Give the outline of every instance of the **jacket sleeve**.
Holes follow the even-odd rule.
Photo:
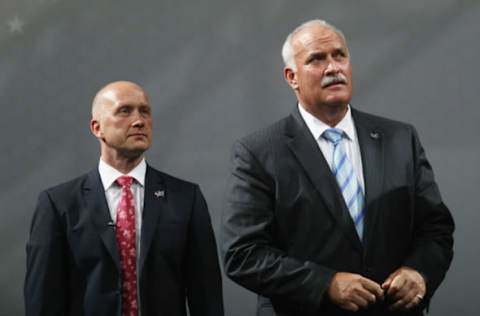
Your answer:
[[[66,237],[56,210],[51,198],[47,192],[42,192],[39,196],[38,201],[31,224],[30,235],[26,248],[27,256],[27,265],[25,282],[24,287],[25,311],[27,316],[48,315],[66,315],[68,303],[68,283],[66,270]]]
[[[310,261],[303,260],[290,256],[281,249],[275,239],[275,181],[266,171],[258,159],[243,143],[239,142],[233,147],[232,158],[232,170],[226,193],[226,205],[223,213],[222,238],[223,243],[222,252],[224,261],[225,273],[234,281],[252,291],[264,296],[289,304],[297,308],[317,308],[321,305],[335,271]]]
[[[224,316],[223,303],[222,282],[216,243],[206,202],[198,186],[195,187],[193,208],[190,220],[186,263],[187,291],[187,295],[190,315],[195,316]]]
[[[449,210],[443,202],[437,185],[435,182],[432,169],[426,157],[425,152],[419,140],[415,130],[412,126],[412,140],[414,151],[414,170],[415,174],[414,201],[413,247],[409,256],[404,264],[417,270],[424,276],[427,286],[427,293],[425,302],[429,300],[442,281],[449,267],[453,257],[453,242],[454,222]]]

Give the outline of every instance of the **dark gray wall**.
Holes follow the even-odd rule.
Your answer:
[[[360,109],[412,123],[417,127],[445,199],[457,222],[455,257],[451,270],[432,303],[431,315],[476,315],[480,306],[476,290],[479,279],[480,210],[478,204],[480,182],[479,161],[480,111],[477,100],[480,47],[479,40],[480,2],[444,0],[402,1],[298,1],[276,0],[134,1],[0,0],[0,74],[1,126],[0,237],[1,243],[0,268],[0,315],[23,315],[22,286],[25,269],[25,244],[33,208],[40,190],[66,180],[95,167],[98,160],[98,146],[88,127],[91,100],[99,87],[112,80],[126,79],[141,83],[149,93],[154,106],[155,144],[147,154],[149,162],[161,169],[200,183],[207,198],[215,227],[218,231],[230,146],[234,140],[289,113],[294,106],[294,97],[282,77],[281,46],[286,35],[291,29],[307,19],[321,17],[340,27],[348,38],[354,66],[354,105]],[[225,301],[228,316],[254,315],[254,295],[225,280]]]

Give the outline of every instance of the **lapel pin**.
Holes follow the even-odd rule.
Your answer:
[[[165,195],[165,191],[163,190],[157,190],[159,191],[155,191],[154,194],[156,198],[163,198]]]
[[[378,140],[380,138],[380,134],[379,133],[374,131],[375,132],[371,132],[370,134],[370,137],[375,140]]]

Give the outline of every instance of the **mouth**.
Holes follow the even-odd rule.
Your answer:
[[[146,139],[147,135],[143,133],[132,133],[134,134],[129,134],[128,137],[145,137]]]
[[[335,81],[333,81],[328,83],[328,84],[323,85],[322,88],[326,88],[342,86],[346,85],[346,82],[339,80]]]

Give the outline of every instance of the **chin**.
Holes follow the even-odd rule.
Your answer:
[[[324,103],[341,104],[348,104],[351,98],[351,94],[346,91],[337,91],[336,93],[332,93],[324,95],[323,97]]]
[[[347,107],[349,103],[350,102],[343,101],[339,103],[337,103],[333,106],[335,106],[339,108],[347,108]]]
[[[148,144],[147,146],[147,144],[144,146],[137,146],[133,148],[132,147],[132,152],[138,152],[142,153],[149,149],[150,145]]]
[[[126,144],[129,149],[133,150],[142,149],[142,148],[145,150],[149,148],[151,144],[150,140],[149,140],[145,138],[140,138],[142,139],[137,139],[134,141],[127,144]]]
[[[345,107],[349,104],[350,100],[350,98],[344,97],[334,97],[330,98],[327,98],[324,102],[324,104],[326,104],[330,106],[341,107]]]
[[[130,154],[131,156],[135,156],[142,155],[145,151],[149,149],[150,145],[150,144],[145,143],[143,144],[136,144],[127,148],[125,148],[125,152],[131,153]]]
[[[323,104],[324,107],[327,107],[332,109],[339,108],[337,109],[346,108],[348,104],[348,103],[343,100],[328,100],[330,101],[325,101]]]

